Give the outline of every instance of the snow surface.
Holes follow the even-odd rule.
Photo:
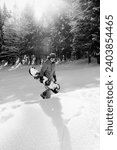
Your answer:
[[[20,67],[14,70],[8,68],[0,70],[0,150],[99,150],[100,132],[100,122],[99,118],[100,100],[100,67],[95,64],[88,64],[75,62],[71,63],[57,65],[57,73],[58,81],[61,85],[61,89],[60,93],[56,94],[52,94],[52,98],[47,100],[42,100],[40,96],[41,93],[44,89],[43,85],[38,82],[31,77],[28,72],[29,67],[27,66]]]

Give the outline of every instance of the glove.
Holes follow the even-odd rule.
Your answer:
[[[40,78],[40,82],[43,83],[43,79],[44,80],[42,76]]]
[[[56,75],[53,76],[54,82],[55,84],[57,82]]]

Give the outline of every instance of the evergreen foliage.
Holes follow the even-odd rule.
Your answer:
[[[69,59],[78,59],[82,57],[88,57],[90,62],[92,56],[96,56],[99,64],[100,48],[100,0],[72,0],[68,2],[71,3],[71,8],[65,13],[58,14],[52,23],[46,27],[42,25],[35,21],[33,9],[29,6],[25,7],[25,8],[20,16],[18,16],[17,8],[14,6],[14,12],[12,13],[8,11],[5,5],[0,10],[0,60],[7,60],[8,62],[14,64],[18,57],[22,59],[24,55],[27,55],[31,61],[32,54],[36,56],[37,60],[42,58],[47,55],[51,52],[55,52],[58,58],[66,60]],[[13,13],[17,14],[14,17]]]
[[[51,35],[50,39],[51,37],[52,47],[51,46],[53,52],[54,51],[57,55],[58,57],[62,59],[64,55],[64,57],[65,61],[68,57],[69,59],[71,58],[71,54],[72,48],[71,49],[72,39],[72,34],[70,33],[71,27],[69,23],[70,23],[70,20],[67,14],[65,14],[63,15],[58,17],[56,24],[54,26],[51,31]]]
[[[73,49],[75,54],[79,56],[76,57],[81,57],[86,54],[91,55],[96,55],[96,53],[99,53],[100,43],[100,8],[100,4],[98,0],[75,0],[73,3],[73,7],[74,11],[73,15],[71,18],[71,23],[72,29],[71,33],[72,32],[74,36],[73,37]]]

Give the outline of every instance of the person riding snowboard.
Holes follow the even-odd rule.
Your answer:
[[[56,82],[57,80],[55,71],[55,67],[56,57],[55,53],[50,53],[50,54],[47,59],[42,65],[40,73],[40,82],[43,83],[44,77],[43,79],[44,76],[48,78],[47,83],[46,81],[46,86],[49,86],[51,82],[52,81]],[[51,90],[50,89],[46,89],[40,96],[44,99],[46,98],[50,98],[51,94]]]

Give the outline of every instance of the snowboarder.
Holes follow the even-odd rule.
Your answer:
[[[56,82],[57,80],[55,71],[55,67],[56,57],[55,53],[50,53],[50,54],[47,58],[47,59],[42,65],[40,73],[40,82],[43,83],[44,77],[43,79],[44,76],[48,78],[48,81],[46,83],[47,86],[50,85],[51,81],[52,81]],[[46,89],[40,96],[44,99],[50,98],[51,96],[51,90],[47,88]]]

